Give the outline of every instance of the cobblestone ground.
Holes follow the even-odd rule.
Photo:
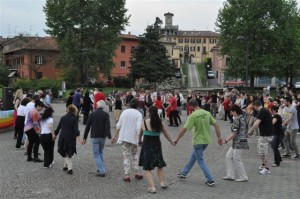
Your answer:
[[[189,199],[200,198],[300,198],[299,188],[300,184],[299,172],[300,160],[285,159],[280,167],[271,169],[271,174],[266,176],[260,176],[258,173],[258,168],[260,161],[256,151],[256,138],[249,139],[251,149],[244,152],[243,156],[244,162],[249,178],[248,182],[241,183],[224,181],[221,179],[225,173],[225,154],[229,147],[228,145],[218,146],[216,142],[216,137],[213,130],[213,142],[207,149],[205,153],[208,164],[216,178],[216,185],[213,187],[208,187],[204,184],[205,178],[197,164],[185,180],[177,179],[176,175],[188,160],[192,148],[191,141],[191,134],[187,133],[178,144],[176,147],[171,146],[162,136],[163,151],[165,160],[168,165],[165,169],[165,173],[169,188],[166,190],[159,189],[157,184],[157,194],[153,195],[146,192],[147,186],[146,180],[138,182],[125,183],[122,181],[123,173],[121,147],[117,145],[111,145],[108,141],[105,150],[105,162],[107,169],[107,177],[103,178],[95,177],[96,166],[91,151],[91,146],[89,142],[84,146],[77,144],[78,155],[73,157],[74,171],[74,175],[70,176],[62,171],[63,160],[55,150],[55,163],[51,169],[44,169],[42,163],[37,163],[27,162],[22,150],[14,151],[15,141],[12,139],[13,135],[13,130],[0,132],[0,198],[31,199],[50,199],[86,198],[90,199],[99,198],[135,198],[139,199],[164,198],[185,198]],[[60,118],[65,112],[64,104],[54,104],[55,112],[55,123],[57,124]],[[218,121],[221,126],[223,138],[229,133],[230,125],[226,122],[222,121]],[[172,136],[175,139],[179,130],[178,128],[168,128]],[[80,126],[81,133],[84,128],[81,117]],[[273,162],[272,152],[270,152],[270,162]],[[40,152],[43,158],[43,151],[40,146]],[[183,116],[184,122],[187,116]],[[297,142],[299,146],[299,135]],[[115,125],[112,120],[112,127]]]

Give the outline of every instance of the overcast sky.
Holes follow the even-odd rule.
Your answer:
[[[164,22],[164,13],[169,12],[174,13],[173,24],[178,25],[180,30],[215,30],[215,23],[219,9],[222,7],[224,0],[166,0],[162,1],[156,0],[127,0],[126,6],[131,17],[130,20],[130,25],[126,28],[126,32],[138,35],[143,33],[147,25],[153,24],[155,20],[155,17],[160,17]],[[4,36],[4,37],[16,35],[20,33],[27,33],[33,35],[45,36],[44,29],[47,28],[45,24],[45,15],[43,11],[43,7],[46,1],[47,0],[0,0],[0,36]]]

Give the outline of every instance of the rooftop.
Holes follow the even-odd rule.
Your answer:
[[[207,37],[220,37],[220,34],[212,31],[178,31],[177,35],[180,36],[192,36]]]

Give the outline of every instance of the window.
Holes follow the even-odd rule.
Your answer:
[[[125,61],[121,61],[121,68],[126,68],[126,62]]]
[[[203,39],[203,43],[206,44],[206,39]]]
[[[179,40],[178,38],[178,43],[183,43],[183,39],[181,37]]]
[[[207,47],[203,46],[203,54],[204,54],[208,53],[206,52],[206,48]]]
[[[184,49],[184,51],[189,51],[189,46],[185,46]]]
[[[185,43],[189,43],[189,39],[187,38],[185,38]]]
[[[195,51],[195,46],[191,46],[190,49],[190,51],[193,51],[191,52]]]
[[[195,39],[191,39],[191,43],[195,43]]]
[[[121,46],[121,53],[125,53],[126,49],[126,47],[125,46]]]
[[[209,39],[209,43],[212,44],[213,44],[214,40],[215,39]]]
[[[131,46],[131,53],[133,53],[135,48],[135,46]]]
[[[199,45],[197,48],[198,53],[199,51],[200,53],[200,49],[201,49]]]
[[[37,79],[41,79],[43,76],[42,72],[37,72],[37,76],[36,77]]]
[[[39,64],[39,65],[43,64],[44,58],[45,57],[39,56],[35,56],[35,64]]]
[[[201,39],[197,39],[197,43],[201,43]]]
[[[180,45],[179,49],[182,53],[183,50],[183,47],[181,46]]]

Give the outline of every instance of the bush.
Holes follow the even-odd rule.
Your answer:
[[[61,88],[61,82],[57,80],[50,80],[46,78],[41,78],[43,79],[36,80],[18,79],[10,84],[10,88],[11,87],[15,89],[22,88],[23,90],[32,91],[36,91],[41,90],[45,91],[46,90],[51,89],[53,96],[58,96],[58,92]]]
[[[130,78],[126,77],[117,76],[119,77],[115,77],[113,80],[113,83],[116,88],[130,88],[131,86],[131,82]]]
[[[104,88],[105,87],[105,83],[102,81],[98,81],[94,83],[91,87],[100,88]]]

